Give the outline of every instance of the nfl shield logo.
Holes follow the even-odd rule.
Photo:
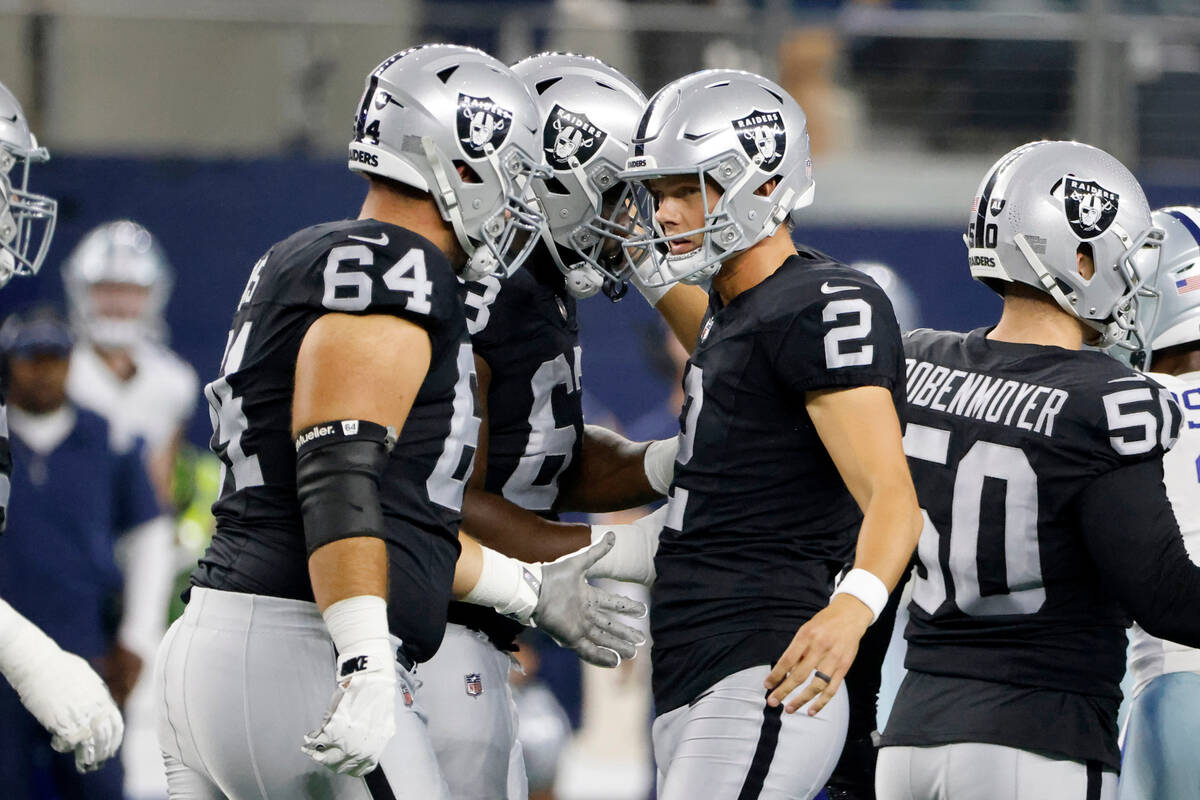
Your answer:
[[[411,707],[414,701],[411,693],[407,686],[402,686],[402,695],[403,701],[406,707]]]
[[[1067,219],[1072,230],[1082,239],[1095,238],[1108,229],[1117,214],[1119,197],[1117,193],[1104,188],[1094,181],[1082,181],[1067,175],[1064,179],[1064,202]]]
[[[478,672],[465,675],[465,690],[467,695],[473,697],[480,696],[483,692],[481,676]]]
[[[700,335],[700,340],[701,342],[705,341],[711,330],[715,319],[711,317],[705,322]]]

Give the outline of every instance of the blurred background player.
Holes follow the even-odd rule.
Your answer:
[[[118,440],[140,437],[146,442],[147,466],[162,507],[174,511],[174,475],[181,442],[199,396],[198,379],[191,366],[168,348],[165,309],[173,283],[172,271],[162,247],[148,230],[130,219],[105,223],[88,232],[67,258],[62,270],[75,341],[66,389],[73,402],[105,417]],[[124,705],[126,736],[122,757],[126,770],[126,790],[133,798],[165,796],[166,782],[155,732],[155,702],[150,693],[150,665],[166,627],[166,617],[176,562],[173,530],[158,526],[123,542],[123,569],[132,592],[129,624],[124,627],[114,656],[113,691],[128,698]]]
[[[69,402],[65,386],[72,342],[67,322],[51,310],[41,309],[10,316],[0,330],[0,347],[9,389],[9,425],[14,459],[19,466],[13,473],[13,495],[20,500],[0,545],[0,595],[62,645],[94,663],[106,679],[119,706],[125,701],[139,664],[130,665],[124,649],[129,624],[145,612],[135,607],[140,592],[118,568],[116,548],[123,537],[170,535],[170,519],[162,514],[146,473],[141,440],[118,440],[104,419]],[[5,784],[19,796],[39,794],[38,783],[48,776],[59,792],[71,796],[123,798],[123,770],[116,759],[92,776],[78,777],[66,757],[49,758],[41,732],[13,694],[4,691],[1,729]]]
[[[591,57],[549,53],[527,58],[512,67],[534,97],[539,111],[538,143],[551,172],[533,181],[533,190],[547,219],[536,247],[522,269],[504,281],[490,276],[468,285],[468,321],[479,379],[480,437],[472,479],[464,498],[464,530],[485,545],[525,560],[551,560],[591,544],[594,528],[585,524],[556,522],[558,511],[612,511],[636,506],[665,494],[676,442],[632,443],[612,431],[584,423],[576,298],[619,292],[621,281],[609,268],[622,263],[620,242],[633,231],[633,187],[617,178],[645,100],[639,89],[614,69]],[[497,786],[507,785],[510,800],[529,796],[508,680],[516,637],[523,627],[489,609],[454,602],[442,647],[422,673],[421,699],[428,713],[430,733],[453,798],[460,800],[495,798]],[[610,529],[618,533],[617,547],[594,569],[592,574],[623,575],[622,553],[632,547],[637,557],[658,531],[654,520],[633,525],[595,526],[597,536]]]
[[[660,798],[814,797],[834,769],[846,732],[846,694],[841,685],[862,636],[883,609],[889,590],[908,563],[918,530],[918,510],[903,458],[897,409],[903,398],[901,337],[885,295],[870,279],[807,248],[796,250],[787,221],[812,200],[814,186],[803,110],[781,88],[758,75],[730,70],[710,70],[678,79],[653,96],[641,120],[624,176],[642,181],[653,197],[655,231],[625,244],[642,288],[662,287],[647,295],[690,349],[679,451],[652,585],[653,683],[657,708],[653,734]],[[698,293],[672,283],[712,283],[707,312],[692,307]],[[857,542],[856,564],[834,593],[834,579]]]
[[[990,800],[1048,800],[1065,797],[1116,798],[1119,763],[1116,726],[1129,616],[1157,634],[1200,643],[1200,569],[1190,562],[1164,490],[1162,456],[1179,435],[1180,411],[1161,386],[1101,353],[1081,350],[1083,344],[1143,346],[1140,283],[1156,268],[1162,239],[1138,182],[1120,162],[1101,150],[1076,142],[1034,142],[1008,152],[986,173],[975,196],[966,237],[971,274],[1005,298],[998,323],[964,334],[920,329],[906,337],[908,403],[905,448],[926,519],[920,542],[907,633],[906,673],[883,734],[875,785],[880,800],[939,800],[967,796]]]
[[[0,598],[0,671],[11,685],[22,705],[37,722],[52,734],[51,747],[61,752],[74,752],[77,771],[93,771],[118,751],[124,729],[120,714],[102,680],[82,658],[62,650],[52,639],[4,600]],[[0,83],[0,289],[16,275],[35,275],[44,260],[53,232],[58,204],[53,199],[29,191],[30,165],[48,160],[48,151],[38,146],[19,103],[4,85]],[[16,749],[5,746],[4,783],[17,791],[29,765],[19,761],[31,738],[44,742],[44,733],[24,730],[26,718],[17,705],[9,709],[11,694],[3,692],[6,711],[5,733],[14,735]],[[7,528],[13,464],[4,396],[7,381],[0,380],[0,534]],[[14,774],[11,785],[7,775]]]
[[[1151,295],[1140,302],[1147,321],[1148,374],[1171,392],[1184,414],[1179,441],[1163,459],[1165,487],[1192,561],[1200,561],[1200,207],[1168,207],[1154,212],[1154,224],[1165,232],[1158,272],[1145,279]],[[1132,700],[1126,724],[1119,791],[1120,800],[1145,800],[1192,797],[1200,791],[1200,761],[1197,757],[1195,726],[1200,716],[1200,650],[1155,638],[1137,624],[1132,627],[1129,667],[1133,681]]]

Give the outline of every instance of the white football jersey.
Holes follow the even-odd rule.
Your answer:
[[[114,442],[127,442],[137,435],[144,438],[151,450],[163,446],[179,426],[186,425],[194,411],[199,394],[198,378],[193,368],[169,349],[150,343],[138,344],[131,353],[137,372],[127,381],[120,380],[89,344],[82,343],[73,349],[67,385],[68,396],[78,405],[102,415],[110,423]]]
[[[1164,457],[1164,483],[1189,554],[1194,562],[1200,564],[1200,371],[1177,376],[1150,372],[1153,378],[1172,392],[1184,414],[1184,420],[1178,442]],[[1131,630],[1130,669],[1134,684],[1133,695],[1137,695],[1154,679],[1166,673],[1190,671],[1200,673],[1200,650],[1152,637],[1135,624]]]

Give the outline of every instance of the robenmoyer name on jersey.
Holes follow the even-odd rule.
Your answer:
[[[910,405],[928,408],[932,410],[1019,428],[1048,436],[1052,436],[1055,419],[1070,395],[1065,390],[948,367],[922,360],[906,358],[907,399]]]

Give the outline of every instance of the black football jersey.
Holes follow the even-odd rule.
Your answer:
[[[6,514],[10,491],[10,477],[12,473],[12,461],[8,433],[6,408],[2,394],[0,394],[0,534],[4,531],[6,520]]]
[[[493,277],[467,284],[466,307],[467,323],[475,353],[487,363],[491,373],[487,399],[487,459],[484,488],[523,508],[553,518],[561,479],[578,460],[582,445],[583,429],[581,360],[575,299],[567,292],[561,274],[544,247],[539,246],[521,269],[503,281]],[[461,603],[451,603],[449,620],[486,632],[498,646],[508,648],[522,627],[488,609]]]
[[[457,535],[463,491],[470,472],[479,424],[475,406],[473,355],[465,324],[461,284],[443,254],[427,240],[406,229],[371,219],[320,224],[306,229],[274,246],[254,267],[237,308],[218,378],[205,388],[214,427],[211,448],[222,460],[221,493],[213,508],[217,526],[211,545],[191,577],[194,585],[311,601],[304,530],[297,494],[291,412],[296,357],[308,327],[324,313],[387,314],[408,319],[428,331],[432,347],[430,365],[381,480],[381,501],[389,544],[390,624],[416,661],[431,656],[440,641],[444,618],[430,609],[445,608],[458,551]]]
[[[905,337],[907,398],[905,449],[926,523],[919,542],[906,661],[911,678],[899,693],[884,743],[918,745],[971,741],[1006,745],[1116,766],[1116,714],[1125,664],[1127,615],[1100,576],[1084,541],[1075,500],[1092,481],[1123,465],[1160,458],[1177,436],[1180,416],[1168,393],[1153,381],[1101,353],[988,340],[982,328],[967,334],[919,330]]]
[[[669,650],[696,642],[754,631],[773,631],[763,645],[769,654],[744,646],[730,648],[734,662],[712,666],[722,674],[777,658],[797,628],[829,602],[833,579],[853,550],[862,516],[816,431],[804,405],[807,391],[877,385],[890,390],[898,408],[903,402],[903,359],[899,329],[885,293],[868,277],[811,250],[802,250],[765,280],[724,305],[715,291],[683,379],[686,398],[680,416],[681,438],[665,525],[655,561],[657,578],[653,586],[651,619],[655,653],[655,690],[659,713],[689,700],[701,677],[687,672],[686,659],[673,659]]]

